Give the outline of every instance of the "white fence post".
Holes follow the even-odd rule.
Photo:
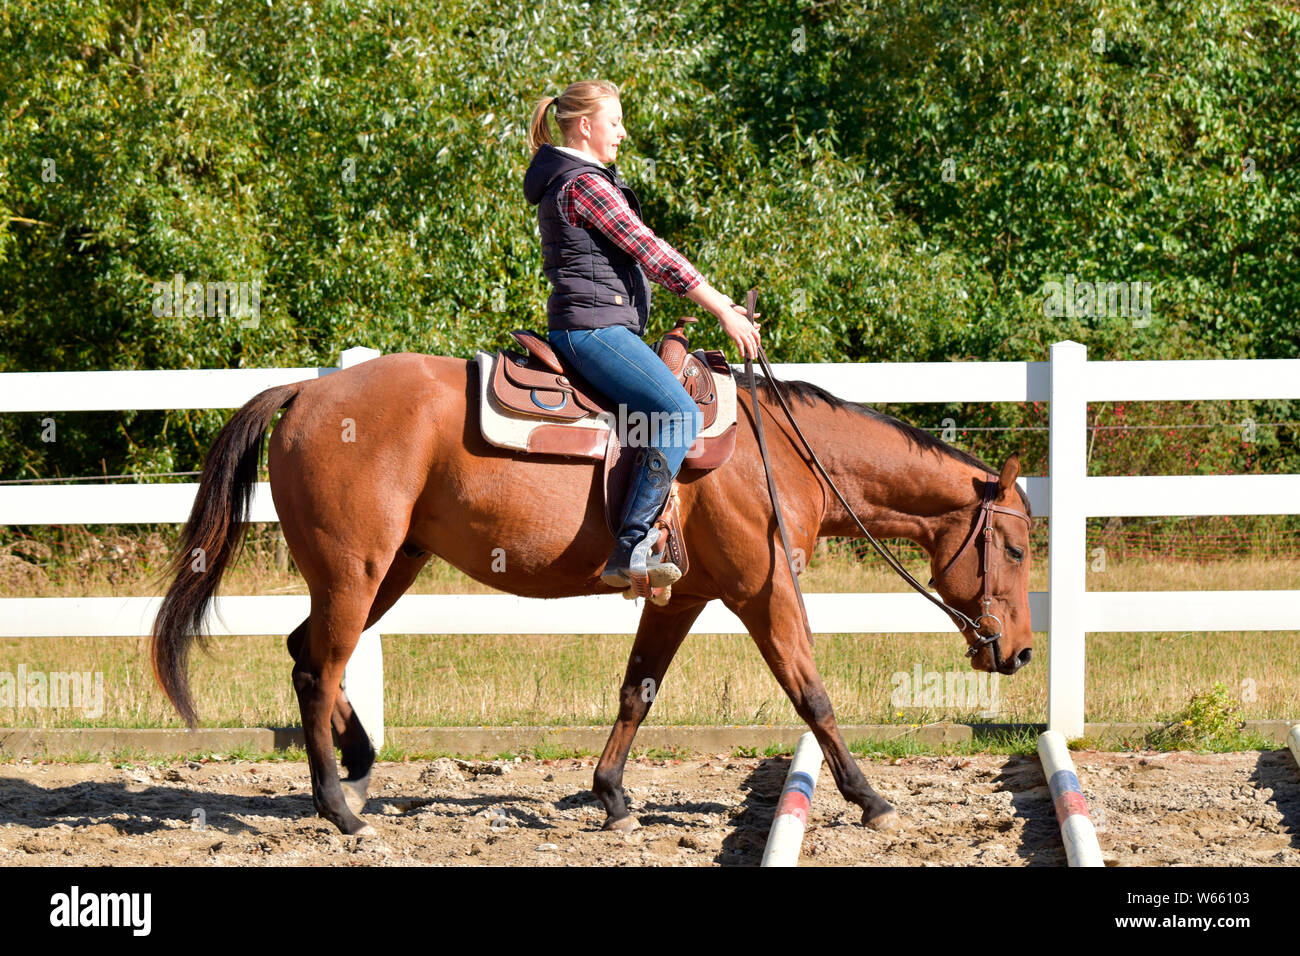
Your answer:
[[[377,751],[382,748],[384,739],[383,684],[383,664],[381,635],[374,627],[362,632],[360,639],[345,669],[341,684],[356,715]]]
[[[1086,505],[1085,500],[1087,416],[1086,385],[1087,347],[1071,340],[1052,344],[1050,354],[1049,455],[1050,490],[1049,559],[1049,592],[1048,729],[1059,731],[1068,739],[1080,737],[1084,733],[1086,657],[1083,623],[1086,586]]]
[[[345,668],[342,686],[352,707],[376,750],[382,749],[384,737],[383,698],[383,665],[381,635],[372,627],[363,633]],[[382,355],[379,350],[365,347],[354,347],[342,351],[340,368],[348,368]]]

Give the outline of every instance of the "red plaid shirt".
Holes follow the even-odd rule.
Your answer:
[[[581,173],[562,186],[557,197],[559,212],[570,225],[597,228],[623,250],[639,262],[648,277],[680,296],[684,296],[703,281],[701,274],[679,253],[652,232],[632,210],[620,190],[604,177],[593,174]]]

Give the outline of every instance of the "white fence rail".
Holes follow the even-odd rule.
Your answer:
[[[1086,632],[1300,630],[1300,591],[1087,592],[1085,522],[1088,517],[1220,514],[1283,514],[1300,512],[1300,475],[1086,477],[1087,405],[1090,400],[1300,399],[1300,360],[1125,362],[1087,362],[1084,346],[1064,341],[1052,346],[1049,362],[774,365],[777,377],[808,380],[856,403],[1049,401],[1050,477],[1020,479],[1036,516],[1049,516],[1049,591],[1030,594],[1033,628],[1050,633],[1048,725],[1072,738],[1083,734]],[[348,666],[349,694],[379,745],[383,742],[380,634],[510,633],[634,634],[640,607],[616,595],[544,600],[495,595],[405,595],[368,633]],[[330,374],[335,368],[39,373],[0,373],[0,413],[138,409],[237,408],[264,388]],[[185,522],[198,483],[132,485],[0,486],[0,524],[89,524]],[[159,598],[0,598],[0,637],[47,636],[147,636]],[[911,594],[807,594],[810,622],[815,633],[941,633],[953,631],[947,615]],[[218,597],[210,617],[213,634],[287,634],[307,615],[307,596]],[[716,633],[746,633],[738,619],[715,601],[700,617],[695,630]],[[277,521],[267,484],[255,485],[250,521]],[[374,349],[357,348],[344,351],[342,367],[379,355]]]

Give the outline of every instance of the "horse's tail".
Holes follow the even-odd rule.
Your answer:
[[[256,482],[265,432],[277,411],[293,402],[302,384],[297,383],[264,390],[244,405],[218,434],[206,458],[196,496],[179,548],[159,576],[162,580],[175,575],[153,624],[151,654],[155,678],[186,723],[193,729],[197,720],[188,683],[188,660],[191,643],[197,639],[201,648],[206,643],[202,628],[206,607],[218,587],[224,571],[242,547],[253,487]]]

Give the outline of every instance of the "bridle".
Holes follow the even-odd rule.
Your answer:
[[[935,597],[908,572],[893,554],[872,536],[833,481],[800,429],[771,369],[763,350],[760,345],[756,352],[760,364],[785,414],[818,470],[868,541],[892,569],[920,594],[952,617],[962,633],[969,627],[974,642],[968,646],[967,657],[973,657],[985,646],[992,645],[995,669],[1000,668],[1001,658],[999,640],[1002,636],[1002,621],[990,611],[992,600],[992,571],[991,562],[992,514],[996,512],[1020,517],[1030,526],[1030,518],[1024,512],[994,504],[998,486],[998,476],[992,476],[986,481],[983,499],[974,527],[955,555],[940,572],[940,576],[947,573],[978,537],[982,537],[983,585],[983,612],[975,619]],[[754,425],[782,543],[785,550],[791,579],[801,608],[806,635],[811,645],[813,638],[767,452],[757,391],[751,360],[746,356],[745,368],[752,399]],[[753,323],[757,292],[751,289],[747,294],[747,318]],[[981,633],[982,622],[992,620],[998,630],[990,635]]]
[[[975,643],[970,645],[966,656],[973,657],[986,645],[994,644],[995,660],[1000,658],[999,649],[995,643],[1002,635],[1002,623],[998,617],[991,613],[992,591],[991,541],[992,537],[992,513],[996,512],[1020,517],[1029,525],[1031,520],[1024,512],[994,504],[998,486],[998,478],[986,480],[983,500],[977,520],[972,530],[956,553],[939,573],[944,576],[965,553],[977,538],[982,538],[983,595],[982,599],[983,613],[973,620],[962,612],[944,605],[945,610],[959,619],[957,623],[963,634],[970,625]],[[980,634],[984,620],[992,620],[997,627],[994,634]],[[929,582],[932,587],[936,580],[932,577]]]

